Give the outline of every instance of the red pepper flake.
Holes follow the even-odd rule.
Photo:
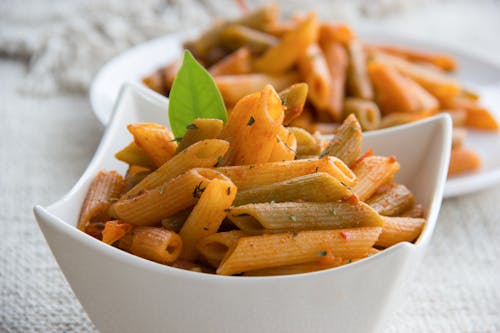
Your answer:
[[[389,161],[388,159],[389,163],[393,163],[397,161],[396,157],[394,155],[390,155],[392,156],[389,156]]]
[[[357,167],[365,158],[373,156],[373,150],[370,148],[369,150],[364,153],[364,154],[351,164],[350,169],[353,169]]]
[[[340,234],[346,241],[350,241],[350,234],[348,232],[342,231],[341,230]]]

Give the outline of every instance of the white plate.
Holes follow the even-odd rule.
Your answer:
[[[125,125],[135,122],[156,122],[168,125],[168,117],[164,110],[167,100],[149,90],[129,84],[125,86],[116,105],[112,119],[93,159],[83,175],[69,193],[49,207],[35,206],[34,212],[45,238],[75,294],[100,332],[105,333],[168,332],[237,332],[242,333],[265,332],[310,333],[342,332],[346,333],[383,331],[385,318],[397,308],[398,300],[408,289],[408,284],[430,241],[441,206],[451,141],[451,118],[446,115],[440,115],[412,124],[390,129],[383,133],[366,133],[363,137],[363,148],[372,147],[377,154],[388,156],[394,154],[402,166],[395,179],[407,185],[427,213],[427,223],[415,244],[403,242],[360,261],[340,267],[307,274],[267,277],[218,276],[173,268],[134,256],[102,242],[78,230],[76,226],[80,209],[93,177],[102,169],[125,172],[125,163],[114,159],[114,153],[132,140]],[[407,149],[407,143],[415,143],[412,152]]]
[[[188,33],[171,34],[139,45],[127,51],[110,61],[99,71],[90,88],[90,98],[92,107],[98,119],[104,124],[108,122],[111,114],[112,108],[122,84],[126,82],[137,82],[141,84],[141,78],[161,66],[169,63],[182,53],[182,41],[188,36],[194,36],[196,32],[192,31]],[[415,40],[379,31],[360,33],[363,39],[372,42],[386,42],[424,49],[444,52],[452,55],[459,61],[459,70],[454,74],[459,80],[480,93],[483,104],[495,113],[496,118],[500,120],[500,66],[483,59],[479,56],[443,45],[438,45],[425,41]],[[483,161],[483,165],[480,171],[448,179],[445,189],[445,197],[452,197],[469,193],[492,186],[500,182],[500,133],[469,132],[464,145],[479,153]]]

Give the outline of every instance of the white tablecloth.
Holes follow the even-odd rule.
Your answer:
[[[49,204],[67,192],[83,171],[91,158],[103,132],[103,128],[94,116],[86,97],[82,95],[57,94],[51,97],[36,97],[18,93],[18,88],[23,85],[26,67],[22,62],[3,59],[0,63],[0,312],[0,332],[96,332],[69,287],[52,256],[34,220],[31,209],[35,203]],[[406,295],[406,299],[398,311],[386,324],[384,332],[500,332],[500,188],[498,187],[444,202],[435,234],[430,247]],[[500,2],[445,3],[421,9],[415,8],[401,16],[385,19],[370,19],[370,24],[385,25],[412,34],[483,50],[493,59],[500,60]]]

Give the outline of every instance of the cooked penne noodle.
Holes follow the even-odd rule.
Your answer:
[[[369,156],[365,158],[355,165],[353,171],[359,179],[359,181],[356,185],[352,187],[353,192],[358,196],[359,200],[364,201],[371,197],[381,185],[388,183],[401,167],[394,157]]]
[[[107,212],[113,200],[117,200],[121,193],[124,185],[122,176],[114,171],[100,171],[95,177],[91,183],[82,206],[78,224],[78,228],[83,231],[85,231],[90,222],[94,219],[107,220],[108,214]]]
[[[123,193],[126,193],[140,182],[148,175],[152,172],[148,169],[140,166],[134,165],[130,165],[128,169],[124,180],[124,184]]]
[[[246,47],[242,47],[229,55],[225,57],[218,62],[211,66],[208,70],[212,76],[231,75],[245,74],[251,72],[251,57],[249,49]]]
[[[208,184],[212,179],[216,179],[229,180],[224,175],[212,169],[196,168],[183,173],[160,186],[152,189],[146,190],[133,198],[121,200],[112,205],[116,215],[123,221],[135,225],[152,225],[158,223],[163,219],[195,205],[201,195]]]
[[[366,256],[377,239],[381,231],[381,227],[367,227],[365,228],[358,228],[334,230],[324,230],[304,231],[296,233],[291,232],[276,234],[245,237],[241,237],[229,250],[217,270],[217,274],[224,275],[232,275],[255,270],[317,261],[318,257],[327,251],[338,257],[354,258]]]
[[[401,242],[412,242],[416,240],[420,234],[425,224],[425,219],[421,218],[399,217],[384,217],[384,225],[381,233],[374,246],[386,248]]]
[[[321,43],[320,45],[325,57],[331,77],[332,82],[329,97],[329,101],[324,111],[328,113],[332,120],[336,121],[340,121],[341,119],[343,104],[343,99],[345,92],[345,85],[347,77],[348,57],[347,53],[342,44],[333,41],[329,43]]]
[[[296,150],[298,156],[313,155],[319,155],[323,149],[323,145],[321,141],[317,138],[305,130],[301,128],[297,127],[288,127],[289,131],[293,133],[296,138],[297,142],[297,152]]]
[[[196,56],[205,60],[207,54],[214,48],[220,45],[221,41],[221,34],[228,26],[238,24],[236,25],[241,25],[258,30],[263,30],[268,26],[275,24],[278,14],[278,8],[274,5],[267,5],[256,10],[238,19],[216,24],[202,34],[196,39],[185,44],[185,47],[192,50]]]
[[[208,263],[214,267],[218,267],[220,263],[229,249],[236,243],[239,238],[247,235],[240,230],[231,230],[231,231],[215,233],[199,240],[196,247],[198,251],[201,255]]]
[[[286,89],[279,92],[280,98],[284,107],[285,117],[284,115],[283,125],[289,125],[291,121],[298,117],[302,113],[304,105],[305,104],[308,92],[308,88],[307,84],[303,83],[297,83],[292,85]]]
[[[399,72],[415,81],[431,94],[440,100],[445,100],[454,98],[461,92],[462,88],[460,84],[451,77],[446,75],[441,71],[414,63],[408,61],[388,54],[378,53],[375,56],[377,62],[381,62],[391,66],[394,66]]]
[[[332,85],[333,84],[328,65],[321,49],[316,43],[312,43],[298,59],[297,63],[299,72],[301,76],[308,85],[309,87],[309,94],[308,96],[312,104],[319,109],[325,109],[330,101],[330,95],[333,88]]]
[[[222,120],[218,119],[206,119],[200,118],[192,121],[192,122],[188,127],[177,148],[177,153],[184,151],[188,147],[200,141],[204,140],[213,139],[217,138],[220,134],[222,130],[224,124]]]
[[[267,85],[270,84],[279,91],[299,81],[298,74],[291,72],[277,75],[270,75],[257,73],[237,75],[225,75],[214,77],[215,82],[227,106],[234,106],[241,99],[249,94],[260,91]]]
[[[276,202],[291,202],[301,200],[308,202],[331,202],[347,198],[353,194],[349,187],[337,179],[324,172],[318,172],[266,185],[257,186],[244,190],[238,191],[235,199],[233,205],[238,206],[254,203]]]
[[[355,97],[368,100],[372,100],[374,96],[373,88],[368,75],[366,63],[367,58],[360,40],[355,39],[347,43],[347,49],[349,56],[349,62],[347,76],[347,93],[352,96]]]
[[[444,110],[440,110],[440,112],[444,112],[449,114],[451,116],[454,129],[455,128],[460,127],[464,127],[466,123],[467,112],[465,110],[459,109],[446,109]]]
[[[451,57],[445,54],[435,53],[431,53],[419,50],[404,48],[400,46],[378,45],[369,45],[368,48],[379,50],[385,53],[404,58],[407,60],[414,62],[424,62],[429,63],[443,70],[448,71],[452,71],[456,69],[457,65],[456,61]]]
[[[195,246],[199,240],[212,234],[216,233],[223,220],[226,215],[226,210],[230,208],[235,197],[237,189],[229,179],[213,179],[207,185],[198,201],[180,230],[179,234],[183,241],[183,248],[180,257],[187,260],[195,260],[200,255]]]
[[[358,98],[345,98],[344,103],[343,112],[345,118],[350,114],[354,114],[359,122],[363,130],[366,131],[377,129],[380,125],[380,121],[381,117],[379,108],[378,108],[377,104],[372,101],[365,100]]]
[[[347,44],[355,39],[355,34],[348,25],[342,23],[334,22],[336,23],[328,22],[322,22],[320,25],[319,35],[319,39],[320,43],[327,43],[333,41],[338,42],[343,44]]]
[[[296,62],[302,51],[304,50],[316,40],[318,35],[318,23],[315,14],[310,14],[294,29],[284,34],[278,44],[268,50],[260,57],[256,59],[253,66],[256,71],[267,73],[281,73],[291,68]]]
[[[157,227],[135,227],[132,231],[125,235],[120,241],[118,246],[122,249],[135,255],[143,258],[164,264],[173,263],[179,256],[182,249],[182,239],[176,233]]]
[[[362,134],[360,125],[353,114],[350,114],[344,121],[340,127],[335,132],[334,137],[324,151],[321,156],[335,156],[342,160],[345,164],[350,165],[357,159],[361,152]]]
[[[403,185],[393,183],[381,187],[377,191],[371,198],[365,202],[380,214],[386,216],[396,216],[407,210],[414,205],[415,200],[413,195],[407,187]]]
[[[480,170],[481,166],[481,160],[478,154],[471,150],[466,148],[461,147],[461,148],[452,149],[450,157],[448,172],[448,176],[454,176],[458,174]]]
[[[154,164],[142,148],[138,147],[136,143],[133,140],[131,143],[120,151],[115,154],[115,158],[131,165],[141,166],[150,169],[154,169],[156,168]]]
[[[482,130],[495,131],[499,131],[499,125],[497,121],[494,117],[488,110],[483,107],[476,101],[462,97],[458,97],[450,100],[442,100],[443,107],[447,108],[464,110],[466,114],[465,126]]]
[[[159,69],[148,76],[144,77],[143,82],[144,84],[153,90],[161,94],[168,96],[174,80],[176,75],[182,64],[182,58],[179,58],[170,64]]]
[[[165,229],[170,230],[174,232],[179,233],[180,230],[190,214],[192,210],[193,209],[189,208],[185,210],[183,210],[173,215],[167,217],[161,220],[161,224]]]
[[[340,201],[335,202],[293,202],[248,204],[241,206],[233,207],[228,215],[229,219],[243,231],[250,234],[270,233],[298,230],[336,229],[358,227],[374,227],[383,225],[382,217],[368,205],[362,202]]]
[[[281,124],[284,118],[284,113],[280,98],[271,85],[267,85],[261,92],[252,94],[242,99],[235,107],[231,113],[227,124],[221,135],[222,138],[227,139],[230,143],[229,149],[224,159],[224,165],[245,165],[268,162],[270,158],[279,133],[282,128]]]
[[[276,138],[276,143],[275,143],[268,161],[269,162],[294,160],[296,156],[297,145],[297,141],[293,133],[283,126],[282,125]]]
[[[114,243],[124,237],[127,233],[131,231],[133,227],[132,225],[115,220],[116,221],[110,221],[106,222],[104,229],[102,232],[102,242],[110,245]]]
[[[425,212],[421,204],[416,204],[401,214],[401,217],[424,218],[422,217],[425,217]]]
[[[421,104],[419,99],[414,90],[415,85],[412,85],[411,80],[400,73],[390,65],[380,62],[373,61],[368,64],[368,72],[375,89],[375,95],[376,101],[380,108],[380,111],[385,115],[394,112],[404,112],[413,113],[421,111]]]
[[[332,156],[328,156],[320,159],[294,160],[295,161],[276,162],[246,166],[238,166],[217,168],[217,171],[227,176],[233,181],[240,191],[245,189],[277,182],[317,172],[325,172],[342,182],[348,186],[352,186],[357,183],[357,179],[354,173],[340,160]]]
[[[260,54],[279,43],[279,39],[270,34],[240,25],[234,24],[226,27],[221,33],[221,43],[223,46],[233,50],[245,47],[249,51]],[[248,67],[251,67],[250,62]],[[251,58],[249,57],[245,62]],[[234,72],[229,73],[238,74]]]
[[[227,141],[216,139],[208,139],[196,143],[188,147],[181,153],[176,155],[159,168],[145,178],[119,199],[122,200],[135,196],[145,190],[149,190],[157,187],[163,184],[184,172],[195,167],[212,167],[217,165],[228,149],[229,145]]]
[[[134,137],[134,140],[137,146],[141,147],[156,167],[160,167],[173,156],[176,150],[177,146],[172,134],[167,128],[161,125],[153,123],[139,123],[128,125],[127,127]]]
[[[427,114],[421,113],[415,113],[399,112],[395,112],[389,114],[382,117],[380,124],[380,128],[386,128],[405,124],[420,120],[425,118]]]
[[[243,276],[265,276],[288,275],[299,274],[312,272],[338,267],[344,264],[349,262],[349,259],[343,259],[339,257],[335,258],[338,259],[326,264],[319,262],[314,262],[284,266],[263,269],[251,271],[244,273]]]

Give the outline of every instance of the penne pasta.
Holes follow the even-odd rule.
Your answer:
[[[384,217],[384,225],[381,233],[374,246],[386,248],[401,242],[412,242],[416,240],[420,234],[425,224],[425,219],[420,218],[400,217]]]
[[[220,134],[224,125],[222,120],[218,119],[201,119],[195,119],[188,127],[177,148],[177,153],[181,152],[190,146],[200,141],[211,139],[216,139]],[[214,144],[215,141],[211,142],[207,141],[206,145]]]
[[[416,204],[401,214],[401,217],[424,218],[422,217],[425,217],[425,212],[421,204]]]
[[[212,76],[231,75],[236,75],[249,73],[251,70],[251,57],[250,50],[246,47],[242,47],[229,55],[225,57],[218,62],[211,66],[208,71]]]
[[[423,113],[415,113],[399,112],[395,112],[387,115],[383,116],[380,122],[380,128],[386,128],[395,126],[402,125],[423,119],[427,116]]]
[[[189,208],[184,210],[183,210],[173,215],[167,217],[161,220],[161,224],[165,229],[178,233],[189,216],[192,210],[193,209]]]
[[[351,96],[367,100],[372,100],[374,96],[373,88],[368,75],[366,63],[368,61],[362,45],[359,40],[354,39],[354,40],[348,42],[347,49],[349,56],[349,62],[347,74],[347,93]]]
[[[495,131],[499,131],[500,128],[498,123],[492,114],[488,110],[481,106],[480,106],[478,102],[473,100],[461,97],[456,98],[451,100],[442,100],[443,107],[447,108],[463,110],[465,111],[465,121],[464,125],[469,127],[482,130]]]
[[[376,191],[378,192],[365,202],[380,214],[386,216],[396,216],[409,209],[414,205],[415,200],[413,195],[409,189],[404,185],[392,183],[381,187]]]
[[[347,44],[352,41],[356,38],[354,33],[351,28],[347,25],[342,23],[334,22],[336,23],[328,22],[322,22],[320,25],[319,35],[319,39],[320,43],[324,44],[332,41],[344,44]]]
[[[461,148],[452,149],[450,157],[448,172],[448,176],[455,176],[455,175],[479,170],[481,167],[481,162],[480,158],[477,153],[469,149],[461,147]]]
[[[273,233],[294,230],[338,229],[360,227],[371,227],[382,226],[384,223],[381,216],[369,206],[362,202],[358,201],[339,201],[335,202],[296,202],[266,203],[248,204],[241,206],[231,208],[228,218],[240,229],[249,234]]]
[[[270,84],[278,90],[281,90],[299,81],[298,74],[291,72],[287,73],[274,75],[260,74],[260,73],[236,75],[223,75],[214,77],[215,82],[227,106],[235,106],[238,101],[247,95],[256,92],[261,91],[266,85]]]
[[[141,166],[145,168],[152,169],[156,168],[154,164],[142,148],[138,147],[136,143],[133,140],[131,143],[120,151],[115,154],[115,158],[126,163],[130,165]]]
[[[297,127],[288,127],[289,131],[293,133],[296,138],[297,142],[297,149],[296,151],[298,156],[319,155],[323,149],[323,143],[320,138],[317,138],[305,130],[301,128]]]
[[[128,130],[133,134],[134,140],[138,147],[142,148],[147,155],[156,167],[160,167],[173,156],[177,147],[177,143],[175,141],[171,132],[165,127],[161,125],[152,123],[140,123],[138,124],[132,124],[127,126]]]
[[[314,262],[284,266],[263,269],[251,271],[244,273],[243,276],[268,276],[285,275],[300,274],[312,272],[338,267],[344,264],[349,262],[349,259],[343,259],[339,257],[334,257],[337,259],[325,264],[319,261],[318,262]]]
[[[135,227],[132,231],[125,235],[119,242],[119,247],[124,250],[140,257],[160,263],[165,264],[174,262],[180,255],[182,248],[182,239],[175,233],[162,228],[152,227]]]
[[[296,156],[297,145],[297,141],[294,134],[285,127],[281,126],[278,134],[276,137],[276,143],[275,143],[270,156],[267,162],[283,161],[287,161],[294,160]]]
[[[280,98],[272,86],[268,85],[261,92],[250,95],[244,98],[238,103],[230,114],[227,126],[222,132],[221,137],[228,140],[231,143],[229,149],[224,159],[224,165],[245,165],[268,162],[270,158],[279,133],[282,128],[281,124],[284,117],[284,113]]]
[[[226,210],[230,208],[235,197],[237,189],[229,179],[213,179],[208,184],[201,195],[198,201],[180,230],[179,234],[183,241],[183,248],[180,257],[187,260],[196,260],[199,254],[196,248],[196,245],[200,239],[216,233],[226,215]]]
[[[316,40],[318,35],[318,23],[315,14],[310,14],[294,29],[284,34],[278,44],[268,50],[260,57],[255,60],[253,67],[257,72],[272,73],[282,73],[291,68],[296,62],[302,50],[304,50]]]
[[[90,222],[95,219],[106,220],[108,219],[108,210],[111,205],[113,200],[117,200],[122,191],[124,185],[122,176],[114,171],[100,171],[93,180],[88,190],[82,206],[78,224],[78,228],[83,231],[85,231]]]
[[[242,237],[230,248],[217,270],[217,274],[224,275],[232,275],[262,269],[317,261],[318,257],[329,251],[339,257],[354,258],[366,256],[377,239],[381,231],[381,227],[369,227],[367,228],[359,228],[335,230],[326,230],[304,231],[295,234],[291,232],[278,234]]]
[[[452,149],[457,149],[462,148],[467,134],[467,132],[465,129],[461,128],[453,128],[452,135]]]
[[[233,206],[239,206],[252,203],[279,202],[290,202],[300,200],[308,202],[331,202],[343,199],[348,198],[353,194],[349,187],[337,179],[326,173],[322,172],[318,172],[266,185],[258,186],[243,190],[238,191]]]
[[[337,42],[332,42],[328,43],[321,43],[320,45],[325,57],[331,77],[332,82],[329,97],[329,102],[324,110],[328,113],[331,119],[335,121],[340,121],[341,119],[343,104],[343,99],[345,92],[345,85],[347,77],[348,57],[347,53],[343,45]]]
[[[336,156],[348,165],[352,164],[357,159],[361,152],[362,134],[360,125],[356,118],[353,114],[350,114],[344,121],[342,125],[335,131],[334,137],[320,156]]]
[[[309,99],[314,106],[319,109],[325,109],[330,101],[330,95],[333,88],[333,84],[328,65],[321,49],[316,43],[312,43],[298,59],[297,63],[298,65],[298,69],[302,79],[309,85]]]
[[[456,61],[451,57],[445,54],[425,52],[425,51],[411,49],[405,48],[399,46],[379,45],[370,45],[367,47],[389,54],[400,57],[413,62],[423,62],[431,64],[443,70],[448,71],[452,71],[456,69],[457,65]]]
[[[353,192],[358,196],[359,200],[364,201],[371,197],[381,185],[388,183],[399,170],[400,166],[394,157],[369,156],[360,161],[353,167],[353,171],[359,179],[358,183],[352,187]]]
[[[215,139],[207,139],[196,143],[188,147],[179,154],[176,155],[155,171],[147,176],[140,182],[119,199],[121,201],[135,196],[143,191],[155,188],[163,184],[184,172],[195,167],[213,167],[217,165],[228,149],[229,145],[226,141]]]
[[[224,175],[211,169],[198,168],[189,170],[158,187],[152,189],[146,190],[133,198],[121,200],[113,204],[113,208],[116,215],[123,221],[135,225],[153,225],[159,223],[163,219],[195,205],[208,184],[211,180],[216,179],[229,180]]]
[[[441,71],[431,68],[413,63],[391,55],[382,53],[376,53],[375,56],[377,63],[383,63],[395,68],[402,74],[410,78],[419,84],[427,91],[439,100],[448,100],[458,96],[462,89],[461,85],[451,77],[447,76]]]
[[[208,263],[214,267],[218,267],[220,263],[229,249],[236,243],[239,238],[247,235],[240,230],[230,230],[232,231],[221,232],[215,233],[199,240],[196,247],[198,251],[201,255]]]
[[[217,168],[217,171],[227,176],[233,181],[240,191],[246,189],[254,187],[273,183],[317,172],[324,172],[341,181],[348,186],[352,186],[357,183],[357,177],[340,159],[330,156],[319,159],[311,159],[269,163],[246,166],[238,166]]]
[[[127,192],[135,186],[140,182],[148,175],[152,172],[150,170],[143,167],[134,165],[130,165],[127,171],[124,181],[124,187],[122,192],[125,193]]]
[[[252,51],[252,53],[260,54],[279,43],[279,39],[272,35],[258,30],[249,28],[242,25],[233,24],[226,27],[221,33],[221,45],[232,50],[238,49],[245,47],[248,51]],[[251,66],[249,61],[249,71]],[[250,57],[244,61],[250,60],[250,59]],[[232,72],[234,74],[238,74],[233,72]]]
[[[419,86],[406,77],[401,74],[394,68],[387,64],[381,62],[371,61],[368,66],[368,71],[375,90],[375,95],[376,101],[380,108],[381,112],[385,115],[393,112],[414,113],[422,111],[422,104],[414,89]]]
[[[343,106],[344,118],[351,114],[354,114],[360,125],[363,131],[367,131],[377,129],[380,125],[380,120],[381,118],[380,111],[376,103],[369,101],[357,98],[346,98],[344,101],[344,108]]]
[[[305,104],[308,92],[308,88],[307,84],[303,83],[297,83],[292,85],[286,89],[279,92],[279,96],[284,106],[284,116],[283,125],[289,125],[291,121],[298,117],[302,113],[304,105]]]

